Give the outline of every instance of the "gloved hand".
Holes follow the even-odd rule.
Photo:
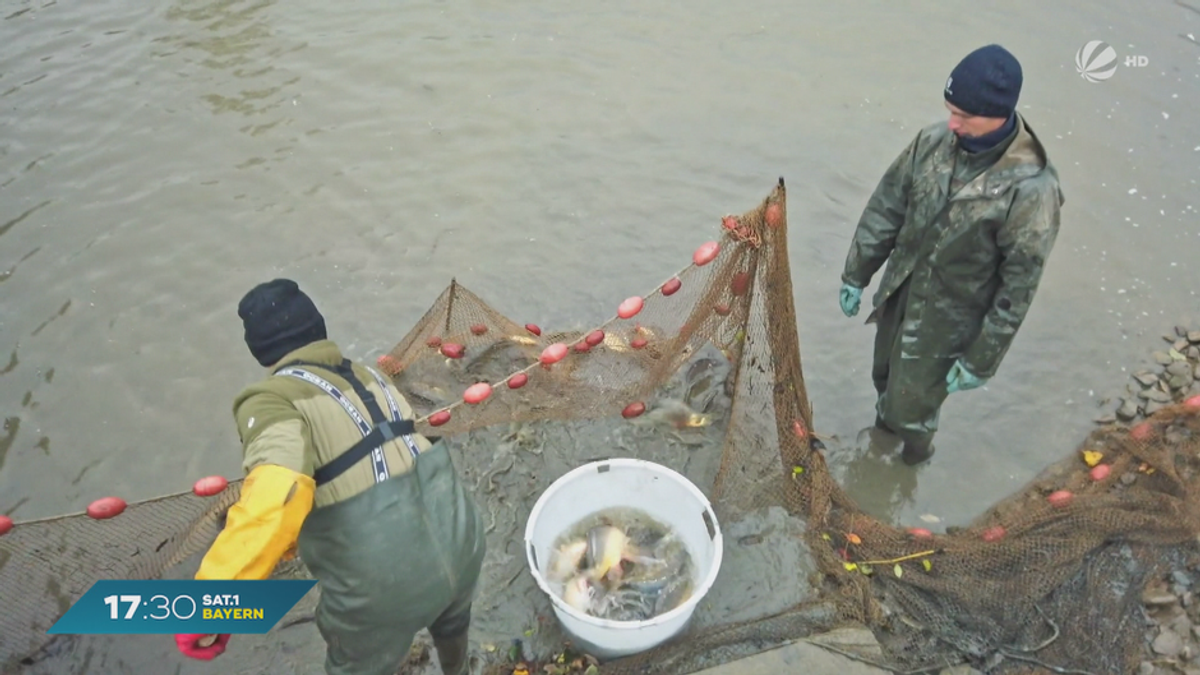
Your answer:
[[[179,651],[190,658],[209,661],[224,653],[232,634],[223,634],[214,636],[210,634],[176,634],[175,639]]]
[[[958,391],[964,391],[980,387],[986,383],[989,379],[977,377],[968,371],[961,361],[957,360],[951,368],[946,379],[948,385],[947,389],[949,394]]]
[[[862,293],[862,289],[853,286],[849,284],[843,284],[841,288],[839,298],[842,311],[848,317],[852,317],[858,313]]]

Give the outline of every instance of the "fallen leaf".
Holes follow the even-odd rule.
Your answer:
[[[852,544],[858,545],[862,543],[861,538],[857,535],[853,533],[848,533],[846,536],[847,541]]]
[[[931,571],[932,567],[932,562],[928,559],[923,559],[922,564],[926,572]]]
[[[826,533],[822,533],[821,538],[826,541],[830,541],[831,539],[830,535]]]
[[[844,567],[846,571],[854,571],[858,569],[857,564],[849,562],[844,563]]]
[[[804,472],[804,468],[800,466],[794,466],[792,470],[792,475],[794,479]]]
[[[894,571],[895,576],[899,578],[903,576],[903,571],[901,565],[898,563],[896,563],[893,568],[893,573]]]
[[[1099,452],[1095,451],[1084,450],[1082,453],[1084,461],[1088,467],[1095,467],[1103,458],[1103,454]]]
[[[860,571],[863,575],[870,576],[873,572],[873,568],[868,564],[862,564],[858,566]]]
[[[924,514],[918,517],[922,520],[927,523],[941,523],[941,518],[932,514]]]
[[[496,646],[493,644],[488,643],[481,646],[483,647],[485,651],[489,652],[493,652],[496,650]]]
[[[1181,353],[1175,349],[1171,348],[1168,353],[1171,358],[1178,361],[1183,361],[1187,358]]]

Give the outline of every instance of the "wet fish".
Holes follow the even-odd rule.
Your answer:
[[[570,606],[582,612],[590,613],[594,612],[594,601],[596,597],[596,591],[589,579],[582,574],[573,578],[564,585],[562,599]]]
[[[620,529],[611,525],[602,525],[593,528],[588,532],[586,562],[589,577],[594,580],[615,576],[619,577],[622,572],[621,562],[637,555],[637,551],[631,546],[628,536]]]
[[[588,550],[588,541],[584,539],[579,539],[560,546],[553,554],[548,575],[552,580],[559,581],[567,580],[578,572],[581,563]]]
[[[697,412],[681,400],[674,399],[665,399],[656,407],[644,416],[642,424],[663,424],[678,430],[693,428],[705,427],[712,423],[711,417]]]

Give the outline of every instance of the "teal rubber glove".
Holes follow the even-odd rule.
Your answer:
[[[983,386],[989,380],[986,378],[980,378],[974,375],[959,360],[954,363],[946,377],[948,393],[973,389]]]
[[[862,289],[853,286],[849,284],[844,284],[841,288],[839,298],[842,311],[848,317],[852,317],[858,313],[862,293]]]

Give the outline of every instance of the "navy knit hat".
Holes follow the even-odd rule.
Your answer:
[[[268,367],[278,362],[289,352],[316,341],[327,338],[324,319],[313,302],[298,286],[296,282],[288,279],[276,279],[256,286],[243,297],[238,306],[238,315],[242,318],[245,331],[245,341],[251,353],[262,366]]]
[[[1008,118],[1016,108],[1023,80],[1021,65],[1009,51],[997,44],[991,44],[975,50],[962,59],[952,72],[946,83],[944,92],[945,100],[969,114],[987,117]]]

